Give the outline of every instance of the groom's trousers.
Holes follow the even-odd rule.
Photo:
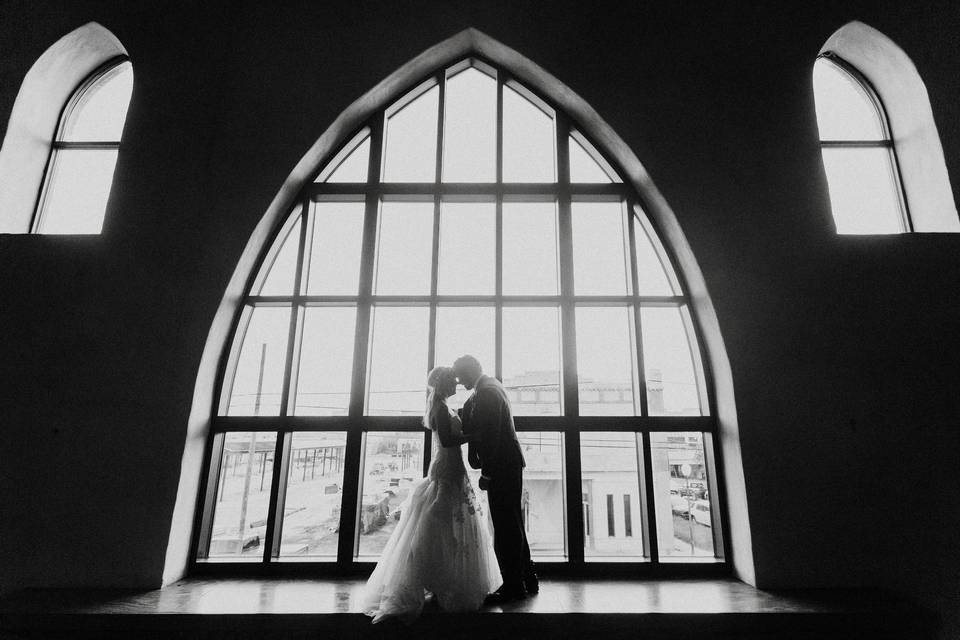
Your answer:
[[[488,491],[488,502],[494,529],[494,548],[504,583],[506,589],[518,589],[523,587],[523,580],[531,565],[530,551],[525,531],[522,509],[522,476],[518,473],[515,477],[498,477]]]

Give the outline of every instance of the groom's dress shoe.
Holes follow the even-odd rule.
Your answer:
[[[527,594],[522,585],[521,586],[509,588],[503,587],[492,593],[487,596],[484,601],[484,605],[490,605],[494,606],[501,605],[526,598]]]
[[[535,594],[539,593],[539,581],[538,577],[535,573],[531,572],[526,575],[523,580],[523,583],[525,590],[528,594]]]

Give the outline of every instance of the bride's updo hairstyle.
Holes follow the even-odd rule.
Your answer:
[[[430,427],[430,415],[434,406],[442,404],[446,397],[437,390],[451,388],[456,390],[456,375],[453,368],[448,366],[436,366],[429,372],[426,383],[428,392],[427,397],[425,414],[423,420],[424,426],[429,429]]]

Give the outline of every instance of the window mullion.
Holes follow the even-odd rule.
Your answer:
[[[375,191],[367,191],[365,199],[364,225],[362,239],[360,280],[359,288],[349,411],[350,422],[344,455],[343,491],[338,543],[337,561],[338,567],[345,568],[351,565],[353,558],[359,494],[359,479],[362,451],[361,419],[363,415],[366,391],[366,377],[370,334],[371,300],[379,205],[379,198]],[[368,182],[376,185],[380,179],[383,132],[385,116],[381,114],[371,125],[370,142],[370,153],[368,161]]]
[[[574,421],[579,414],[579,403],[576,361],[576,345],[571,208],[571,197],[569,187],[569,122],[562,114],[556,113],[556,134],[558,195],[557,200],[559,218],[558,231],[561,284],[561,332],[563,371],[564,415],[567,419],[564,428],[565,476],[566,484],[567,545],[569,563],[582,566],[584,560],[584,526],[582,504],[582,480],[579,431]]]
[[[643,350],[641,308],[639,303],[634,303],[633,308],[635,345],[637,381],[636,387],[640,403],[640,416],[649,416],[649,410],[646,389],[645,367]],[[635,204],[628,200],[627,205],[628,235],[627,239],[630,263],[632,289],[634,297],[639,295],[639,283],[636,247],[636,225]]]
[[[641,496],[646,498],[643,506],[644,520],[645,547],[651,563],[655,566],[659,564],[659,558],[656,511],[655,506],[651,440],[649,432],[645,431],[641,433],[642,449],[642,467],[643,477],[641,481],[645,489]]]
[[[496,121],[496,182],[498,187],[495,208],[495,316],[494,375],[498,380],[503,381],[503,298],[503,192],[501,188],[503,181],[503,92],[504,80],[503,73],[499,72],[497,76]]]

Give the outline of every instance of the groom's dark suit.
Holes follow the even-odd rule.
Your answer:
[[[522,490],[522,473],[525,463],[517,437],[507,394],[501,383],[493,377],[482,375],[476,383],[474,394],[465,402],[463,410],[463,428],[465,433],[478,434],[478,438],[469,442],[468,459],[471,467],[481,470],[482,475],[486,477],[489,506],[494,527],[494,546],[506,590],[522,590],[524,578],[528,571],[532,575],[529,546],[526,538],[521,506]]]

